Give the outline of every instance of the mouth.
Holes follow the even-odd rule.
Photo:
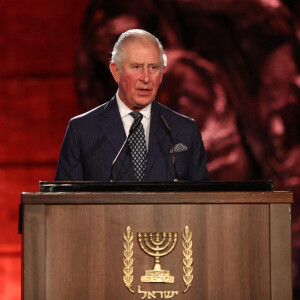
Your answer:
[[[149,88],[138,88],[138,90],[143,91],[151,91],[151,89]]]
[[[153,91],[150,89],[144,88],[146,89],[137,89],[138,93],[142,95],[147,95],[151,93]]]

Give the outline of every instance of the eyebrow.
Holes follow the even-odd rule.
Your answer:
[[[142,66],[146,64],[143,63],[133,62],[129,64],[131,65],[129,66],[137,65]],[[161,64],[157,63],[151,63],[147,64],[147,66],[158,66]]]

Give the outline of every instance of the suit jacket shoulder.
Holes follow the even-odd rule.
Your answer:
[[[171,130],[174,135],[179,134],[185,135],[189,135],[193,133],[198,135],[199,134],[200,136],[200,132],[196,123],[195,120],[185,115],[179,113],[167,107],[162,104],[157,102],[153,102],[153,110],[156,111],[164,117],[168,124]]]
[[[105,181],[109,179],[109,174],[111,163],[124,141],[126,136],[116,101],[114,97],[108,102],[88,112],[75,117],[70,120],[64,139],[61,150],[55,180],[94,180]],[[123,164],[120,168],[126,166],[122,169],[126,170],[126,176],[131,179],[130,174],[131,170],[128,166],[130,161],[124,153],[119,162]]]
[[[170,117],[171,118],[175,118],[173,119],[189,123],[191,122],[195,122],[195,120],[185,115],[179,113],[171,109],[160,103],[155,101],[154,103],[153,101],[153,106],[162,114]]]
[[[84,123],[86,127],[88,125],[92,126],[95,126],[95,122],[97,124],[102,115],[104,116],[106,110],[112,109],[114,106],[114,98],[111,99],[111,100],[89,111],[82,114],[76,116],[70,119],[69,123],[73,123],[75,127],[76,126],[77,126],[81,127]]]

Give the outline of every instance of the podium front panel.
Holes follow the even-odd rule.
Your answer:
[[[86,204],[76,200],[76,194],[72,202],[24,205],[24,262],[23,299],[55,300],[60,299],[88,300],[105,299],[253,299],[291,299],[290,232],[290,203],[248,203],[196,203],[176,203],[176,199],[162,203],[140,203],[126,203],[126,193],[122,194],[125,203],[116,203],[103,199],[104,195],[99,195],[100,199],[99,203],[89,203],[90,194],[80,194],[80,199],[87,197]],[[145,282],[145,278],[152,280],[155,258],[149,240],[142,233],[151,233],[155,240],[157,233],[167,233],[170,243],[156,248],[157,256],[161,254],[160,261],[161,271],[166,271],[165,282]],[[156,193],[155,199],[166,196]],[[162,241],[164,235],[158,235],[157,239]],[[174,249],[165,255],[174,243]],[[141,248],[142,243],[150,255]],[[279,243],[286,246],[278,248]],[[174,283],[166,282],[173,279]],[[48,195],[38,195],[43,198]],[[220,193],[219,197],[226,197]],[[141,238],[139,242],[138,232]]]

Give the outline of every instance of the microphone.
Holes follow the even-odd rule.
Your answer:
[[[130,128],[129,133],[123,144],[120,149],[113,161],[111,166],[110,175],[110,182],[114,182],[112,173],[113,169],[113,168],[118,158],[126,144],[130,136],[134,133],[141,122],[143,117],[143,115],[141,114],[135,119],[134,120]]]
[[[170,138],[172,147],[172,154],[174,170],[175,177],[174,178],[174,182],[178,182],[179,181],[176,166],[175,154],[174,147],[174,143],[171,132],[170,128],[167,123],[164,117],[160,114],[159,116],[162,126],[167,134]]]

